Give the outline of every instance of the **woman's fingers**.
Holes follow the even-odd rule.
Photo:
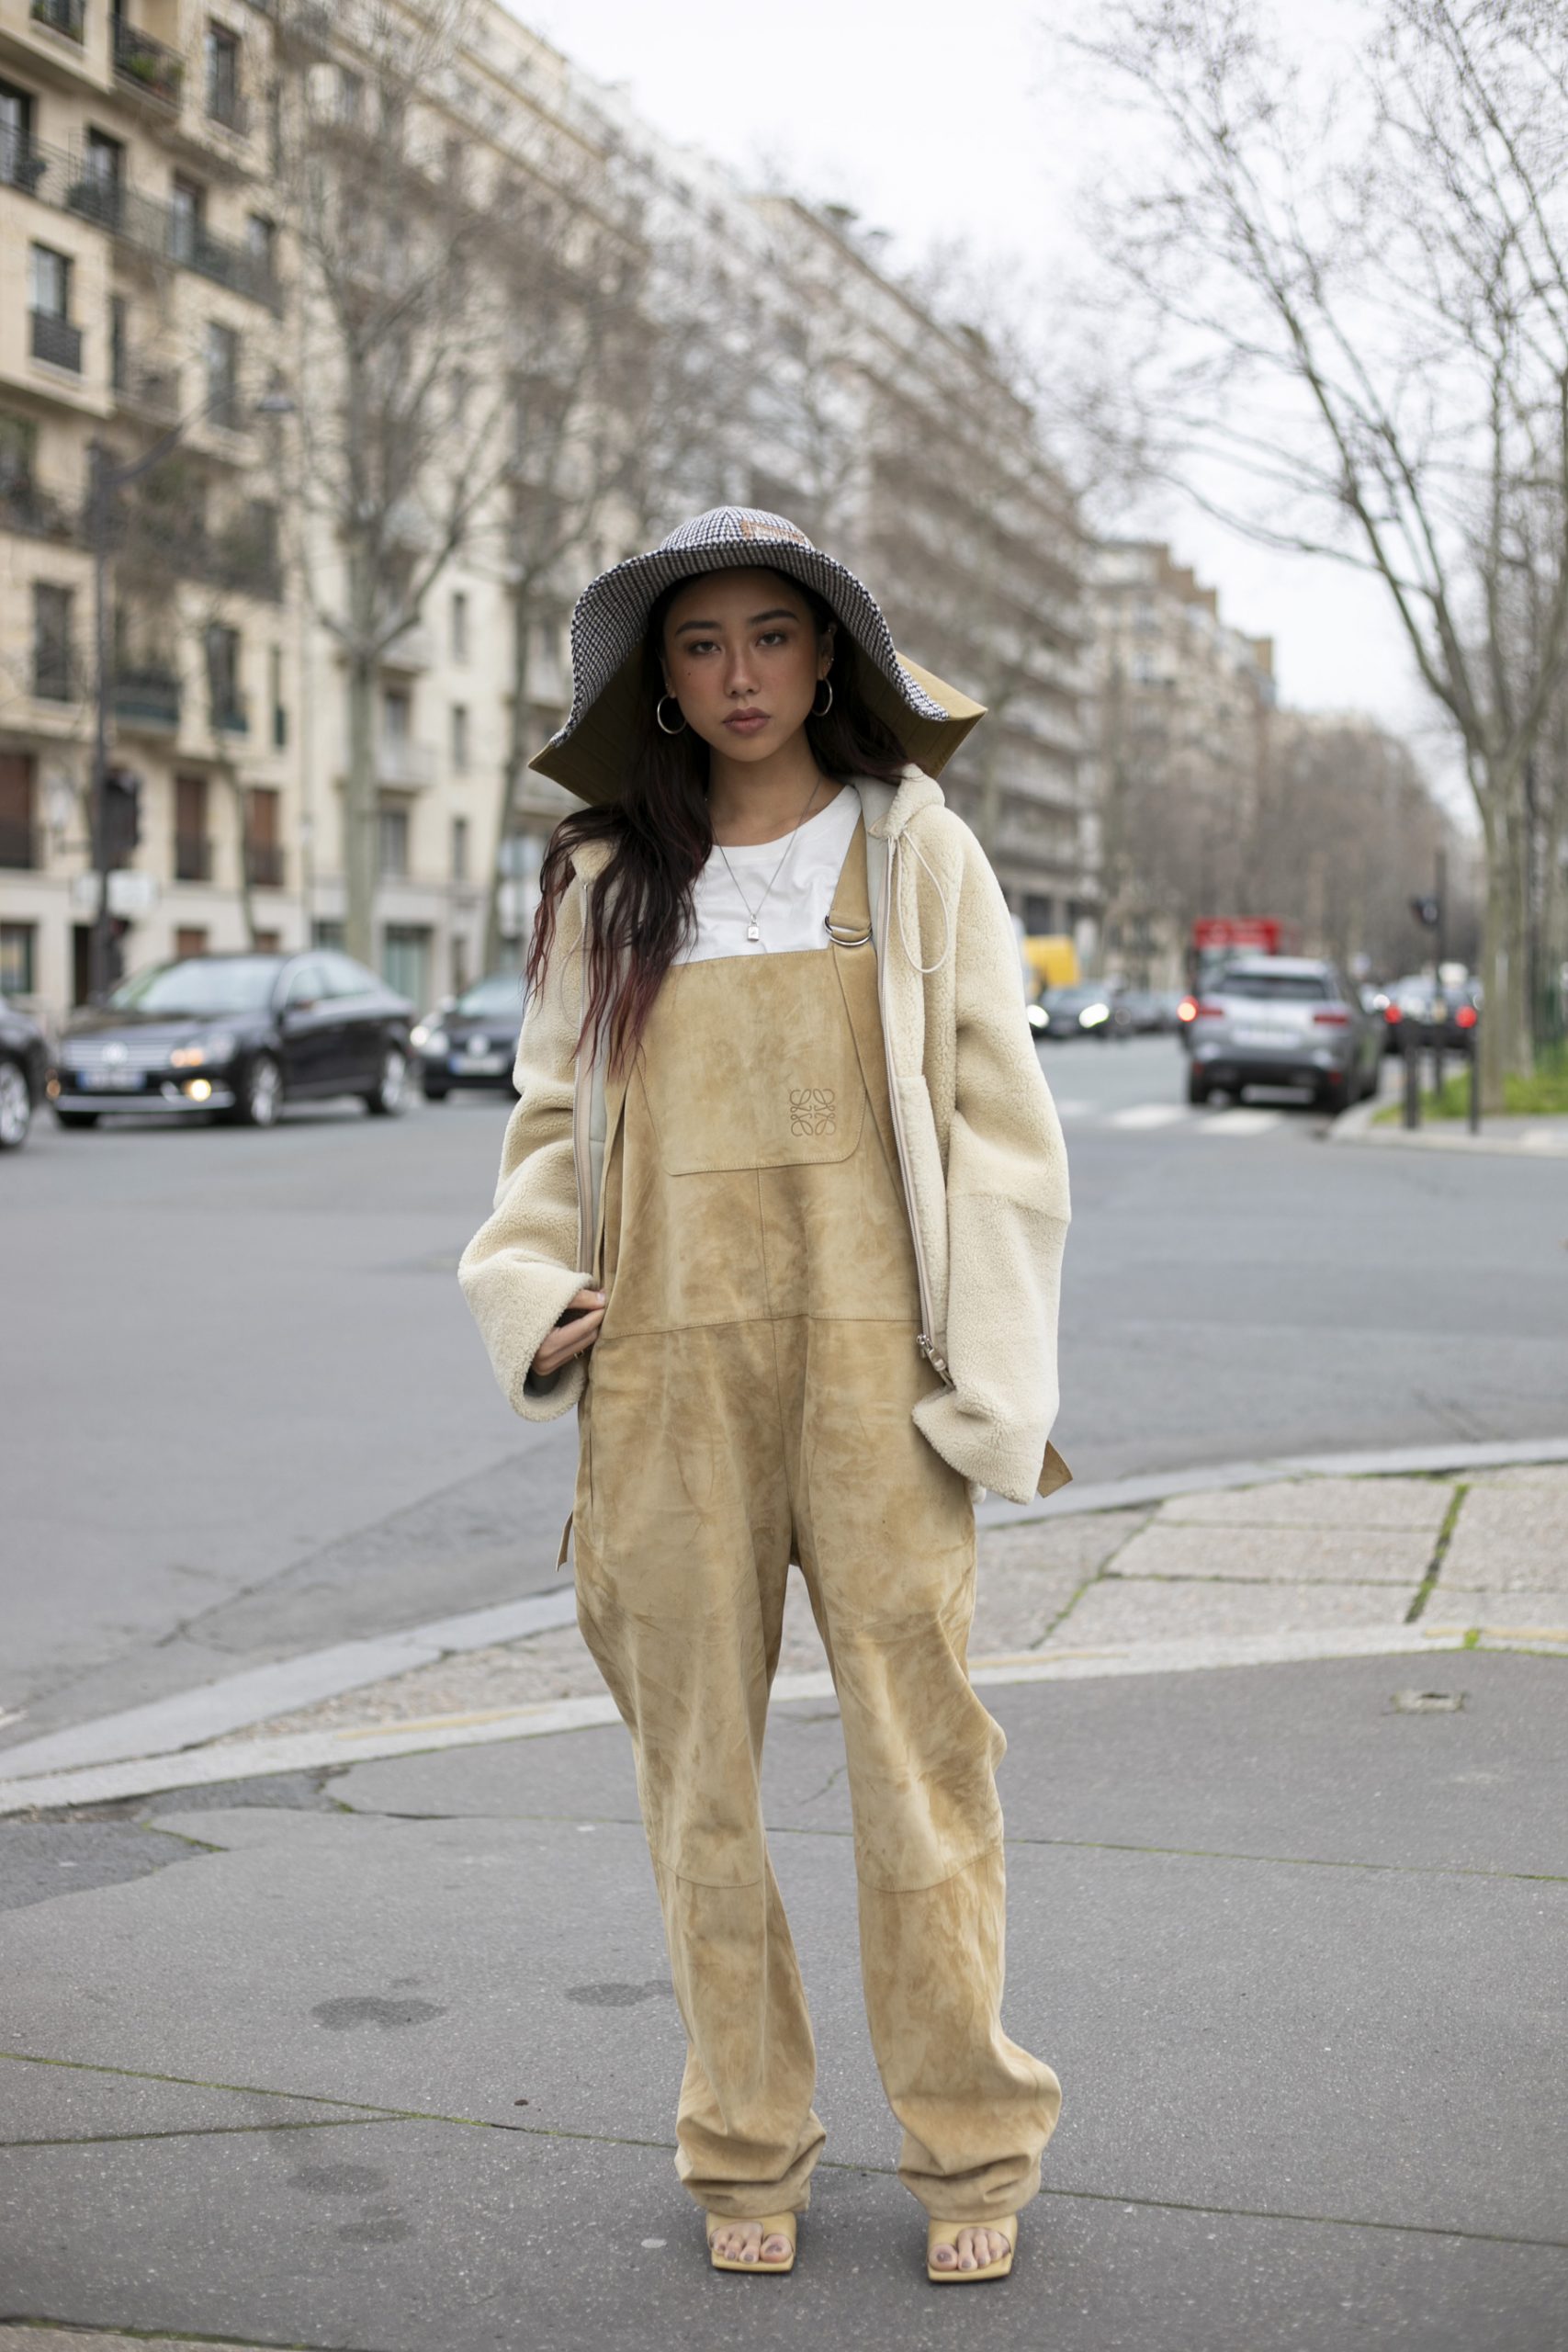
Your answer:
[[[532,1364],[536,1375],[546,1378],[577,1355],[585,1351],[596,1337],[604,1314],[604,1293],[587,1289],[579,1292],[569,1304],[567,1318],[551,1329],[541,1343]]]

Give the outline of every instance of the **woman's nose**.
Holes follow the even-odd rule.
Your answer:
[[[748,650],[741,648],[732,652],[727,664],[726,678],[726,690],[731,696],[753,691],[756,684]]]

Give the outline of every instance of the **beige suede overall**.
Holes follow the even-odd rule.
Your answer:
[[[967,1487],[914,1429],[909,1411],[938,1378],[918,1351],[919,1292],[890,1122],[861,826],[846,858],[832,912],[835,933],[860,944],[680,964],[666,976],[631,1076],[609,1104],[603,1262],[608,1308],[589,1363],[575,1517],[580,1623],[634,1739],[639,1793],[689,2051],[677,2115],[678,2173],[700,2206],[735,2219],[804,2208],[824,2133],[812,2108],[816,2054],[797,1962],[764,1842],[758,1779],[789,1562],[798,1558],[838,1688],[852,1795],[866,2013],[886,2093],[904,2132],[899,2176],[932,2215],[977,2222],[1015,2211],[1032,2195],[1061,2097],[1055,2075],[1002,2034],[1004,1866],[994,1770],[1005,1742],[966,1680],[965,1648],[974,1600],[975,1527]]]

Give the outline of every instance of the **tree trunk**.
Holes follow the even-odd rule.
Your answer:
[[[348,723],[348,756],[344,801],[344,937],[348,954],[375,969],[375,905],[377,876],[378,800],[375,731],[378,664],[356,647],[350,653],[347,664]]]
[[[529,634],[532,618],[530,602],[520,588],[514,602],[512,694],[508,744],[502,770],[494,854],[491,863],[486,920],[484,968],[487,972],[500,970],[504,951],[502,929],[502,894],[506,877],[503,869],[504,846],[511,834],[518,792],[527,761],[529,658]]]
[[[1534,1062],[1528,1000],[1528,846],[1520,774],[1505,769],[1488,775],[1484,790],[1479,796],[1485,857],[1485,892],[1483,922],[1482,972],[1484,997],[1480,1027],[1483,1110],[1495,1116],[1505,1108],[1505,1075],[1532,1073]]]

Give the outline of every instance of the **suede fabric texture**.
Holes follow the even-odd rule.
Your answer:
[[[1004,898],[978,842],[930,776],[910,766],[897,787],[855,778],[869,841],[869,884],[884,1053],[898,1114],[896,1140],[904,1205],[927,1265],[933,1340],[947,1374],[914,1401],[915,1422],[938,1455],[972,1485],[1022,1502],[1064,1482],[1067,1472],[1047,1442],[1057,1411],[1056,1331],[1061,1262],[1070,1210],[1063,1136],[1023,1013],[1019,955]],[[520,1098],[508,1125],[493,1212],[464,1252],[459,1276],[504,1395],[524,1419],[552,1419],[580,1401],[587,1373],[581,1358],[543,1383],[529,1373],[538,1345],[589,1274],[602,1231],[615,1079],[578,1057],[586,888],[605,862],[603,843],[582,849],[562,906],[550,967],[527,1006],[514,1071]]]
[[[579,1623],[633,1736],[640,1799],[689,2051],[677,2116],[678,2173],[699,2206],[735,2218],[804,2209],[824,2132],[811,2105],[816,2058],[799,1971],[767,1854],[758,1788],[790,1558],[800,1563],[838,1690],[852,1797],[866,2010],[885,2090],[904,2133],[899,2174],[933,2216],[976,2221],[1016,2211],[1032,2194],[1061,2095],[1054,2074],[1002,2034],[1004,1871],[995,1770],[1005,1743],[966,1678],[976,1551],[967,1482],[920,1437],[912,1418],[942,1384],[917,1348],[919,1295],[895,1151],[871,946],[834,947],[677,967],[660,995],[636,1067],[611,1103],[604,1233],[605,1317],[587,1370],[575,1514]],[[835,899],[834,921],[849,932],[865,928],[866,840],[858,826]]]

